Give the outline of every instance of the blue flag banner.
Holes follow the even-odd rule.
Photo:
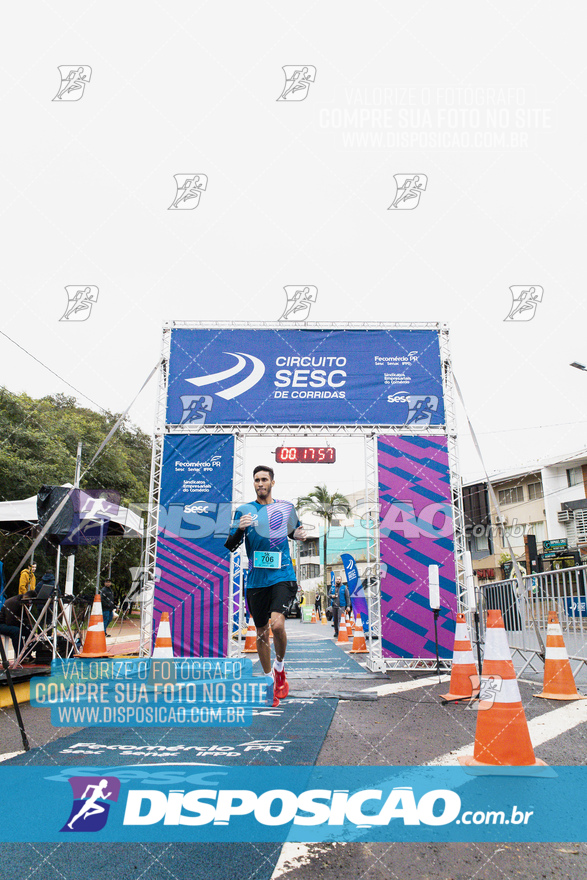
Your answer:
[[[344,567],[351,600],[354,612],[363,615],[368,619],[368,613],[367,604],[364,592],[359,576],[355,559],[351,554],[346,553],[342,553],[341,557]]]

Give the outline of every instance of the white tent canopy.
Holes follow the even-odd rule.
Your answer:
[[[13,531],[23,530],[29,526],[38,523],[37,504],[37,495],[21,500],[0,502],[0,530]],[[110,528],[109,532],[118,536],[127,537],[142,537],[144,529],[142,518],[128,508],[118,506],[116,513],[110,512],[106,516],[112,524],[116,524],[114,529]],[[100,507],[99,500],[96,500],[96,515],[84,513],[85,520],[99,522],[103,517],[97,515]],[[63,488],[72,488],[71,484],[63,484]]]

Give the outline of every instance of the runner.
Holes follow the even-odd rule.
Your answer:
[[[257,500],[237,507],[229,536],[225,546],[232,552],[239,546],[244,536],[248,561],[248,575],[246,593],[249,610],[253,618],[257,632],[257,650],[264,673],[270,679],[273,690],[273,707],[279,705],[279,700],[285,698],[289,691],[284,665],[287,642],[285,627],[285,611],[297,592],[295,573],[289,551],[288,537],[303,542],[307,537],[291,502],[272,499],[272,488],[275,484],[273,468],[259,465],[253,470],[253,479]],[[272,671],[269,638],[270,628],[274,634],[275,658]]]

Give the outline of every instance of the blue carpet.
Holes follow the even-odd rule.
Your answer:
[[[324,674],[327,679],[338,672],[347,675],[355,673],[364,673],[365,670],[356,659],[341,647],[336,645],[335,639],[306,640],[296,639],[290,639],[287,646],[286,667],[291,674],[302,675],[304,671]],[[368,655],[358,655],[363,657]]]
[[[173,763],[298,765],[315,763],[336,709],[337,699],[288,699],[276,709],[255,711],[252,726],[244,728],[87,728],[10,760],[5,764],[26,765],[99,766],[105,773],[105,768],[147,763]],[[23,880],[33,877],[49,880],[79,880],[110,878],[118,880],[232,880],[235,876],[253,880],[270,880],[281,852],[281,844],[270,843],[210,844],[83,844],[4,844],[0,848],[0,880]]]

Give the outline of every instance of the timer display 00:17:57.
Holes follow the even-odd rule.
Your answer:
[[[332,447],[297,447],[283,446],[275,449],[276,462],[281,463],[332,463],[336,461],[336,450]]]

